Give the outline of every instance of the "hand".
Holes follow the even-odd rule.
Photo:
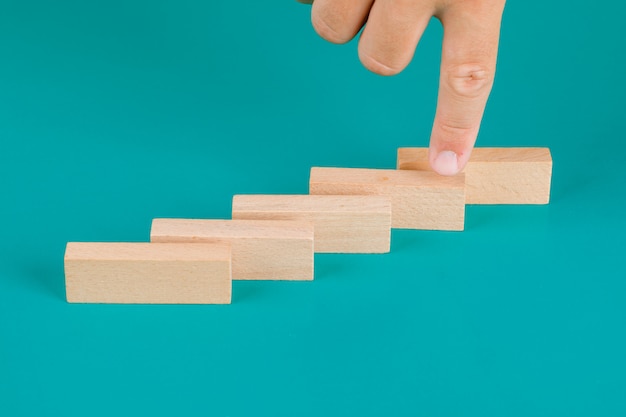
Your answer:
[[[429,157],[432,168],[441,175],[453,175],[462,170],[468,161],[478,133],[485,106],[493,84],[497,54],[500,26],[505,0],[318,0],[313,1],[299,0],[304,3],[313,3],[311,19],[314,28],[321,37],[333,43],[344,43],[350,41],[364,25],[358,46],[359,59],[367,69],[382,75],[394,75],[403,70],[411,60],[419,40],[432,16],[437,17],[443,24],[444,34],[437,109],[431,135]]]

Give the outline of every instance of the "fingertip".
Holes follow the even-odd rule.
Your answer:
[[[434,153],[431,149],[430,162],[432,169],[436,172],[441,175],[447,176],[451,176],[455,175],[460,171],[459,166],[459,160],[458,156],[455,152],[450,150],[446,150],[439,152]]]
[[[429,161],[432,169],[440,175],[449,176],[453,176],[463,171],[470,157],[472,149],[460,149],[452,150],[450,147],[439,151],[434,147],[429,148]]]
[[[455,126],[449,123],[442,122],[441,117],[437,115],[434,122],[430,140],[429,155],[429,161],[432,169],[436,172],[442,175],[455,175],[461,172],[465,167],[470,158],[473,149],[478,135],[480,121],[476,125],[468,127],[463,127]],[[438,111],[441,109],[438,105]]]
[[[360,61],[365,68],[370,71],[376,74],[383,76],[391,76],[399,74],[408,64],[408,62],[393,66],[390,64],[384,63],[383,60],[377,58],[372,54],[365,52],[360,44],[359,46],[358,53]]]

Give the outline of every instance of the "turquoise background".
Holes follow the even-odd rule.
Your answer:
[[[229,218],[233,193],[305,193],[311,165],[393,168],[398,146],[427,146],[435,106],[442,28],[432,21],[408,70],[390,79],[368,73],[358,62],[355,42],[338,47],[318,38],[309,24],[310,8],[291,1],[59,1],[1,0],[0,5],[0,350],[0,416],[147,415],[284,416],[333,415],[518,416],[626,416],[626,199],[625,195],[626,39],[624,3],[510,1],[505,12],[497,78],[479,139],[480,146],[549,146],[554,160],[552,200],[549,206],[468,206],[464,233],[394,230],[390,255],[316,255],[315,282],[234,282],[232,306],[69,305],[64,300],[63,254],[66,241],[146,241],[153,217]]]

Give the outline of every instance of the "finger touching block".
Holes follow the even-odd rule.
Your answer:
[[[219,243],[228,242],[232,248],[232,279],[237,280],[313,280],[314,227],[312,222],[281,220],[209,220],[179,219],[153,219],[151,233],[151,242]]]
[[[343,168],[334,168],[312,167],[310,178],[310,193],[314,195],[381,195],[391,197],[392,213],[392,228],[436,230],[464,230],[465,199],[464,174],[452,177],[445,177],[430,171],[408,171],[377,169]]]
[[[389,198],[381,196],[322,196],[300,195],[236,195],[233,199],[232,219],[281,220],[290,220],[311,221],[314,225],[314,252],[335,253],[384,253],[390,251],[391,204]]]
[[[464,171],[466,176],[466,204],[548,204],[550,199],[552,168],[552,158],[549,148],[474,148]],[[398,148],[397,169],[430,171],[427,148]]]
[[[93,243],[71,242],[67,244],[65,255],[65,274],[67,301],[71,303],[176,304],[227,304],[231,302],[231,247],[227,244],[208,244],[130,243]]]

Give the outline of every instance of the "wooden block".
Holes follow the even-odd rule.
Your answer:
[[[286,220],[299,220],[312,221],[314,225],[314,252],[335,253],[384,253],[390,251],[391,206],[389,198],[381,196],[321,196],[299,195],[236,195],[233,199],[233,219]]]
[[[349,194],[376,195],[385,195],[391,197],[392,207],[392,228],[398,228],[436,230],[463,230],[464,226],[465,201],[464,178],[462,174],[452,177],[444,177],[433,172],[348,168],[328,168],[312,167],[310,178],[310,194],[343,195]]]
[[[550,195],[552,168],[552,158],[548,148],[475,148],[464,171],[466,175],[466,204],[549,204]],[[398,148],[397,168],[405,170],[431,170],[428,159],[428,148]]]
[[[201,220],[179,219],[153,219],[151,233],[151,242],[164,242],[213,243],[228,242],[232,248],[232,278],[238,280],[313,280],[313,255],[314,233],[313,223],[304,221],[266,220]]]
[[[231,302],[231,250],[228,244],[179,244],[157,243],[83,243],[71,242],[67,244],[65,255],[65,273],[67,300],[71,303],[120,303],[143,304],[227,304]]]

